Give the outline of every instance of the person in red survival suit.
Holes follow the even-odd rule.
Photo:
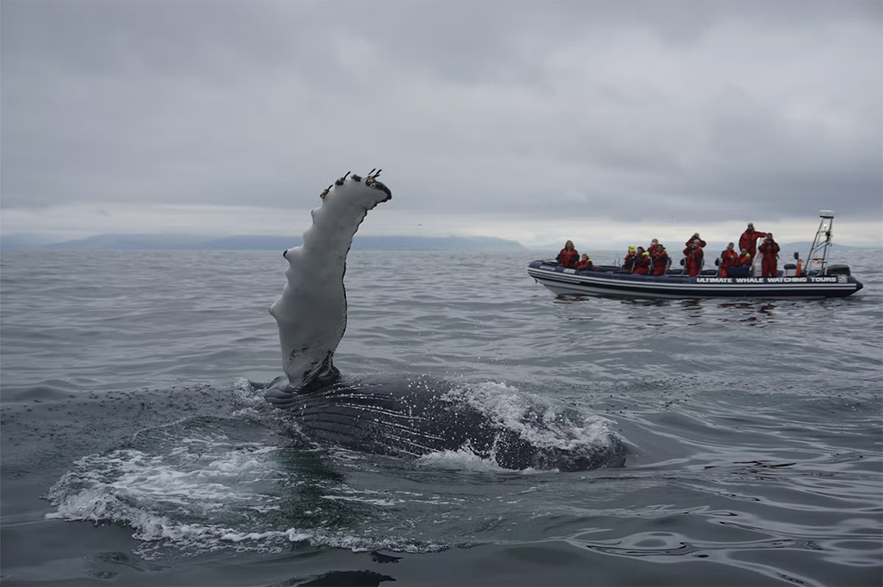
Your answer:
[[[657,244],[656,255],[652,260],[652,275],[657,276],[665,275],[669,259],[664,245]]]
[[[688,246],[684,249],[683,253],[686,258],[686,266],[690,277],[694,277],[698,275],[701,267],[704,254],[702,248],[704,241],[696,237],[692,242],[688,242]]]
[[[752,262],[752,257],[746,248],[742,248],[741,253],[738,259],[737,266],[751,266]]]
[[[594,270],[593,260],[586,254],[583,254],[579,262],[576,266],[577,270]]]
[[[777,277],[777,261],[780,248],[778,244],[774,241],[772,233],[767,233],[764,241],[760,246],[759,250],[762,255],[762,277]]]
[[[755,231],[753,223],[748,223],[746,231],[741,236],[739,240],[739,248],[747,250],[753,260],[756,256],[757,239],[765,238],[767,234]]]
[[[648,251],[644,251],[643,247],[637,247],[635,263],[632,272],[633,274],[644,275],[649,274],[651,263],[650,255]]]
[[[636,256],[635,247],[634,245],[630,245],[628,249],[628,253],[625,257],[623,261],[622,269],[627,269],[630,273],[633,269],[633,267]]]
[[[560,265],[566,268],[576,268],[579,260],[579,255],[571,240],[566,241],[565,247],[558,253],[557,260]]]
[[[659,249],[658,239],[653,238],[651,244],[647,250],[649,253],[651,260],[655,259]]]
[[[727,270],[731,267],[735,267],[738,263],[739,254],[734,249],[734,243],[730,242],[725,250],[721,252],[720,275],[723,277],[728,277]]]

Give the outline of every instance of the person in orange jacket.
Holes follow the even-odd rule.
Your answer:
[[[660,276],[665,275],[669,261],[669,257],[664,246],[658,243],[655,257],[652,261],[652,276]]]
[[[594,270],[593,260],[587,254],[583,254],[579,262],[576,266],[577,270]]]
[[[741,236],[739,240],[739,248],[747,250],[753,260],[756,256],[757,239],[766,238],[766,233],[759,232],[755,231],[753,223],[748,223],[746,231]]]
[[[696,237],[692,242],[688,241],[688,245],[683,252],[686,258],[686,267],[690,277],[694,277],[698,275],[701,268],[704,253],[702,249],[704,241]]]
[[[566,268],[576,268],[579,260],[579,255],[572,242],[573,241],[567,240],[563,249],[558,253],[557,260],[560,265]]]
[[[727,273],[727,269],[737,266],[739,255],[734,249],[734,243],[730,242],[725,250],[721,252],[720,275],[723,277],[728,277]]]
[[[760,246],[759,250],[762,255],[762,277],[777,277],[777,261],[780,248],[778,244],[774,241],[772,233],[767,233],[764,241]]]
[[[643,247],[637,247],[636,256],[632,273],[640,275],[645,275],[649,274],[651,264],[651,260],[649,252],[643,250]]]

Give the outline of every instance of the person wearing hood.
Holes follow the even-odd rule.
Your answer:
[[[622,267],[630,272],[633,270],[636,253],[636,249],[634,245],[630,245],[628,249],[628,253],[624,259]]]
[[[663,244],[657,244],[656,255],[652,260],[652,276],[664,276],[666,272],[669,261],[669,257]]]
[[[723,277],[728,277],[727,271],[729,268],[737,266],[739,255],[734,249],[734,243],[730,242],[725,250],[721,252],[720,275]]]
[[[739,249],[746,249],[753,260],[756,256],[757,246],[757,240],[767,237],[765,233],[755,231],[753,223],[748,223],[746,231],[741,236],[739,240]]]
[[[636,255],[632,272],[633,274],[642,275],[646,275],[650,272],[651,260],[650,255],[648,251],[644,251],[643,247],[637,247]]]
[[[775,277],[778,275],[777,264],[778,255],[780,248],[778,244],[774,241],[772,233],[766,233],[764,242],[760,246],[759,250],[762,255],[762,277]]]
[[[559,253],[557,257],[557,260],[560,265],[566,268],[576,268],[579,260],[579,255],[572,241],[567,240],[565,246]]]
[[[688,241],[687,246],[683,252],[686,258],[686,267],[690,277],[697,277],[701,269],[704,253],[702,248],[705,243],[700,238],[696,238],[691,241]]]
[[[651,244],[647,250],[651,258],[651,260],[655,258],[659,249],[659,244],[658,239],[653,238]]]

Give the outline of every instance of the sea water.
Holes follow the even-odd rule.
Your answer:
[[[544,253],[491,254],[353,251],[346,273],[350,323],[334,360],[345,374],[426,376],[451,381],[459,396],[513,426],[531,409],[568,413],[573,423],[543,442],[594,441],[614,431],[630,448],[624,467],[573,473],[507,470],[466,450],[401,460],[312,445],[297,434],[296,422],[261,399],[261,387],[282,373],[276,324],[266,311],[283,287],[285,262],[277,252],[101,252],[3,251],[0,266],[0,361],[2,492],[0,584],[13,585],[375,585],[388,582],[429,585],[880,585],[883,568],[883,284],[880,252],[838,252],[835,261],[849,263],[865,289],[848,299],[791,301],[558,299],[526,275],[526,265]]]

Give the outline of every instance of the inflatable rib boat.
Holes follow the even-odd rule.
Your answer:
[[[863,286],[855,277],[840,271],[850,271],[846,266],[832,266],[827,273],[803,276],[757,277],[720,277],[715,270],[703,271],[698,277],[685,277],[678,271],[670,271],[664,276],[633,275],[616,267],[599,267],[592,271],[563,268],[553,261],[535,261],[529,264],[528,275],[557,295],[589,295],[611,297],[650,298],[771,298],[778,299],[844,297],[859,291]]]
[[[796,264],[786,264],[776,277],[761,277],[750,274],[740,277],[721,277],[719,269],[702,270],[697,277],[689,277],[681,270],[669,270],[661,276],[635,275],[616,266],[601,266],[591,270],[578,270],[561,266],[555,261],[539,260],[529,263],[528,274],[558,296],[579,295],[630,298],[754,298],[779,299],[846,297],[862,289],[863,285],[853,276],[848,265],[829,265],[827,259],[831,244],[831,227],[835,213],[823,210],[820,214],[822,220],[806,262],[806,269],[800,270]]]

